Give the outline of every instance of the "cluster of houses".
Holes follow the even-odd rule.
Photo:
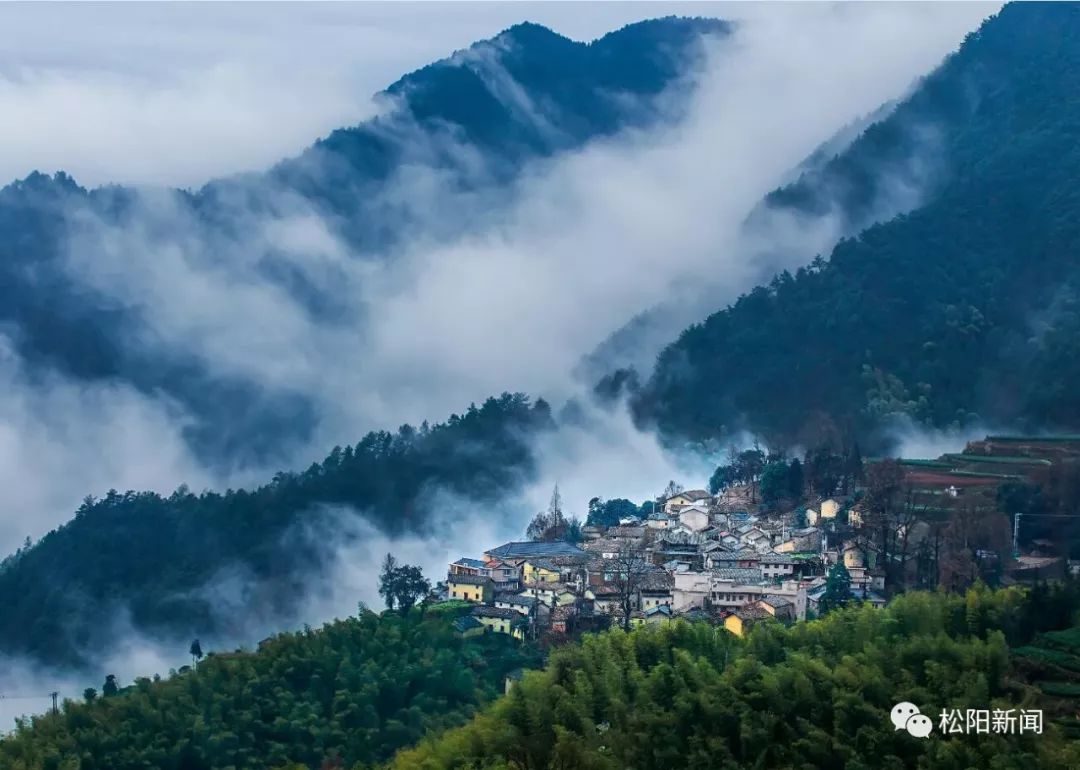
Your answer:
[[[439,598],[473,603],[472,612],[457,619],[457,631],[465,636],[494,631],[522,639],[543,634],[557,635],[615,624],[634,625],[668,622],[676,617],[710,620],[741,636],[752,624],[769,619],[791,622],[816,615],[830,565],[842,560],[850,573],[853,599],[884,606],[884,575],[868,567],[853,541],[835,535],[861,524],[859,511],[831,498],[795,512],[767,513],[755,503],[752,487],[732,487],[715,496],[704,490],[683,491],[660,500],[647,518],[626,517],[613,527],[583,527],[583,542],[510,542],[491,549],[477,558],[463,557],[450,564],[445,583],[438,584]],[[825,521],[842,517],[844,526],[823,526]]]

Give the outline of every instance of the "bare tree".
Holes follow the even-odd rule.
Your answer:
[[[864,500],[865,514],[863,524],[864,533],[860,538],[860,546],[865,553],[874,552],[879,556],[879,564],[886,572],[886,589],[890,588],[891,567],[890,556],[895,536],[897,500],[902,488],[904,477],[903,470],[896,460],[889,459],[878,462],[869,467],[866,474],[866,492]]]
[[[643,548],[638,543],[623,543],[612,562],[612,567],[614,574],[612,585],[616,588],[622,616],[622,626],[627,632],[630,628],[631,613],[635,607],[639,588],[642,580],[642,576],[651,569]]]
[[[890,513],[890,535],[893,541],[890,549],[894,556],[896,566],[895,575],[902,590],[907,587],[907,564],[913,557],[911,550],[911,535],[918,523],[926,519],[927,505],[918,503],[916,492],[911,484],[905,485],[902,499],[893,506]],[[887,580],[890,579],[889,564],[886,564]]]
[[[942,586],[950,590],[960,590],[968,586],[981,576],[982,552],[994,553],[999,562],[1008,548],[1010,537],[1009,519],[1000,513],[974,503],[967,503],[954,507],[944,531],[944,545],[940,565]]]

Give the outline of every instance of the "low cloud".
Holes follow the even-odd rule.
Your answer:
[[[70,518],[77,503],[85,496],[111,488],[124,489],[137,488],[168,492],[183,482],[200,490],[216,480],[192,455],[181,433],[186,421],[181,409],[161,399],[151,399],[121,383],[80,384],[50,374],[29,376],[7,338],[0,335],[0,485],[5,491],[4,512],[0,519],[0,549],[9,554],[27,537],[38,538],[54,526]]]
[[[439,419],[495,392],[521,389],[559,403],[582,395],[575,373],[579,361],[632,316],[657,305],[667,309],[651,347],[703,313],[723,306],[763,277],[760,255],[769,254],[768,269],[797,266],[827,248],[843,229],[832,219],[775,221],[771,231],[748,233],[742,226],[753,207],[819,144],[855,118],[900,95],[960,42],[993,7],[890,4],[737,6],[720,7],[720,16],[746,16],[737,36],[711,50],[685,121],[653,131],[625,133],[531,168],[500,203],[450,192],[438,176],[413,168],[383,189],[384,200],[406,202],[415,227],[392,254],[355,254],[308,203],[272,189],[273,213],[246,212],[233,238],[206,231],[170,193],[142,193],[137,220],[120,229],[89,220],[67,256],[67,271],[94,292],[137,310],[143,324],[129,330],[132,348],[189,356],[210,372],[310,400],[317,420],[309,437],[290,449],[291,467],[300,467],[371,428]],[[256,27],[243,55],[260,52],[262,63],[208,62],[203,70],[178,76],[171,92],[158,81],[132,82],[132,59],[118,59],[75,81],[47,61],[0,60],[0,110],[20,117],[0,135],[9,152],[0,172],[20,176],[19,162],[66,167],[85,179],[193,184],[210,174],[264,165],[334,125],[360,120],[370,109],[336,68],[356,62],[342,54],[342,37],[278,90],[266,84],[294,58],[269,49],[289,37],[279,28]],[[0,469],[13,504],[0,522],[0,547],[10,548],[66,518],[83,495],[107,489],[217,486],[237,480],[189,451],[182,434],[190,417],[170,398],[119,383],[76,384],[55,376],[32,380],[11,352],[0,357]],[[390,540],[367,525],[362,512],[329,510],[342,535],[331,543],[333,579],[314,584],[307,620],[353,612],[357,599],[377,604],[373,589],[379,561],[387,550],[437,576],[450,559],[517,536],[559,483],[569,512],[583,515],[590,496],[644,499],[657,495],[669,478],[700,486],[711,471],[706,460],[671,456],[618,410],[604,413],[586,405],[584,417],[540,441],[538,479],[493,509],[442,500],[453,527],[435,523],[428,534]],[[65,122],[56,104],[83,104],[88,120],[68,159],[41,148],[64,144],[55,133]],[[241,570],[207,588],[241,596],[246,578]],[[172,655],[137,660],[142,668],[109,671],[125,677],[173,661]],[[175,125],[159,142],[146,140],[162,123],[146,119],[147,107]],[[103,138],[112,115],[130,146]],[[484,224],[445,238],[458,220]],[[431,39],[408,54],[432,59]],[[231,97],[257,81],[247,102]],[[297,109],[299,92],[313,100]]]
[[[915,459],[935,459],[945,454],[962,452],[969,442],[978,440],[997,432],[981,424],[976,424],[939,429],[929,428],[903,416],[897,416],[886,430],[887,439],[892,443],[891,456]]]

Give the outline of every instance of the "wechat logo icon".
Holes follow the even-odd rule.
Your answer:
[[[933,721],[927,716],[921,714],[919,708],[910,702],[900,702],[892,708],[890,717],[896,731],[903,729],[915,738],[927,738],[933,730]]]

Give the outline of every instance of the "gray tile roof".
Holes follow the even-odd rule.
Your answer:
[[[473,607],[472,615],[476,617],[483,617],[505,619],[513,619],[519,615],[515,610],[507,608],[502,608],[484,605]]]
[[[500,593],[495,596],[495,603],[501,602],[526,607],[532,607],[538,602],[535,596],[524,596],[512,593]]]
[[[761,555],[759,560],[763,564],[794,564],[797,560],[793,558],[788,554],[767,553]]]
[[[731,580],[740,583],[759,583],[762,579],[762,574],[760,569],[745,568],[719,568],[712,571],[712,574],[719,579],[724,580]]]
[[[527,541],[523,542],[509,542],[485,552],[494,557],[503,559],[510,558],[523,558],[583,554],[584,552],[575,545],[565,542],[542,542]]]
[[[454,629],[459,632],[464,632],[469,630],[483,627],[483,624],[474,617],[467,615],[457,618],[453,623]]]
[[[651,592],[660,592],[673,590],[674,582],[674,577],[667,571],[658,570],[656,571],[651,571],[641,575],[639,584],[642,591]]]
[[[447,582],[452,583],[472,585],[494,585],[490,577],[464,574],[452,574],[447,577]]]
[[[464,557],[457,559],[453,564],[460,566],[477,569],[482,569],[487,567],[485,562],[475,559]]]

